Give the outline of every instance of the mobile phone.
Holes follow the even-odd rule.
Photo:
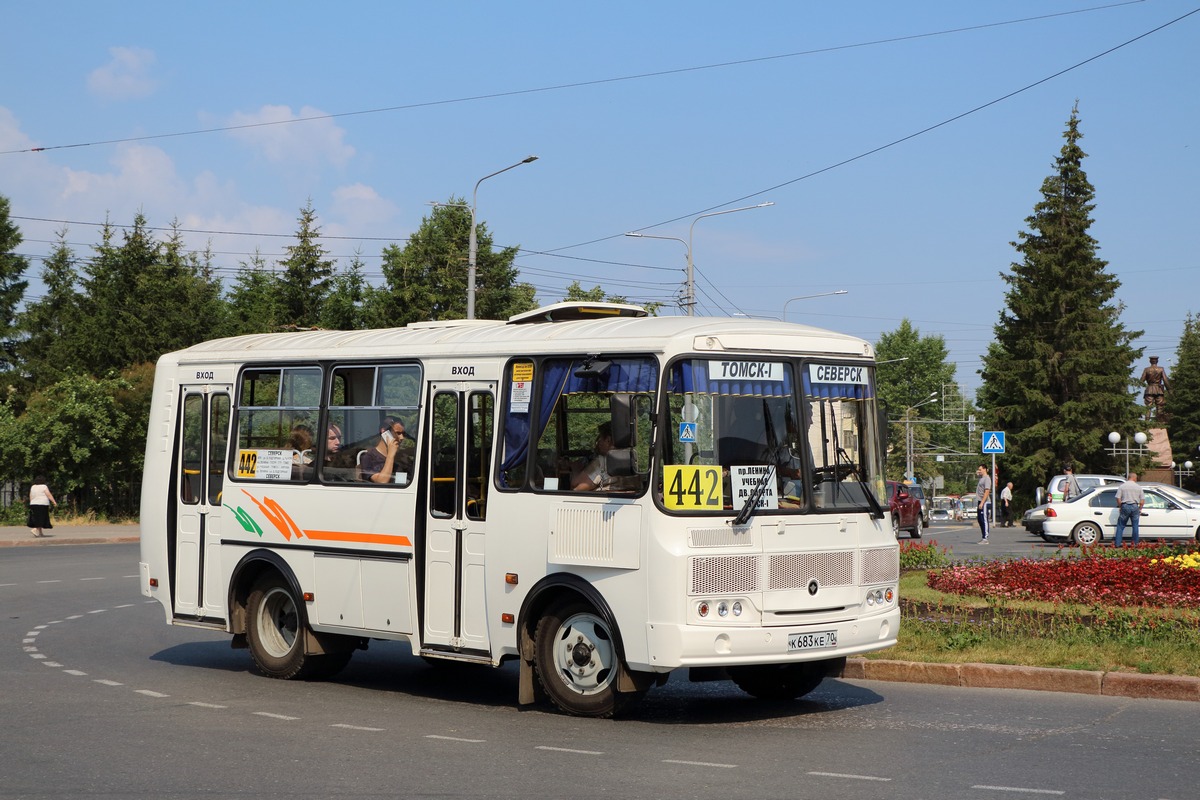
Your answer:
[[[383,441],[388,444],[389,444],[395,440],[395,437],[391,430],[383,430],[382,435]]]

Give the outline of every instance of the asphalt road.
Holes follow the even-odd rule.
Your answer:
[[[933,521],[929,527],[923,529],[919,541],[934,541],[948,549],[952,558],[958,560],[977,558],[991,559],[1001,557],[1037,558],[1052,557],[1064,549],[1064,545],[1047,543],[1042,538],[1031,535],[1016,521],[1012,527],[991,527],[988,545],[980,544],[981,532],[973,517],[971,521],[951,522]],[[900,542],[909,541],[911,537],[906,532],[902,532]]]
[[[375,642],[333,683],[274,682],[252,673],[248,654],[230,649],[226,635],[166,626],[160,610],[136,593],[136,544],[0,549],[0,798],[305,798],[309,797],[734,798],[1008,798],[1016,794],[1096,798],[1181,800],[1197,794],[1193,768],[1200,724],[1195,703],[830,679],[805,700],[783,704],[760,704],[727,683],[691,684],[677,676],[649,695],[633,716],[615,721],[587,720],[517,708],[515,668],[430,667],[398,645]]]

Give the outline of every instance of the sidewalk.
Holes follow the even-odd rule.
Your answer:
[[[0,526],[0,548],[11,546],[35,546],[93,544],[128,542],[137,542],[140,537],[139,526],[135,524],[95,524],[91,525],[57,525],[52,529],[45,531],[42,538],[34,538],[27,526]]]

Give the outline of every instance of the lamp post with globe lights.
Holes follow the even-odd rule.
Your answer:
[[[1144,432],[1137,432],[1133,435],[1133,439],[1137,446],[1136,449],[1129,444],[1129,435],[1124,436],[1125,444],[1122,448],[1117,445],[1122,439],[1122,435],[1115,431],[1109,433],[1107,437],[1110,444],[1110,453],[1114,458],[1123,454],[1125,458],[1125,477],[1130,474],[1130,457],[1133,453],[1140,458],[1145,455],[1148,438]]]

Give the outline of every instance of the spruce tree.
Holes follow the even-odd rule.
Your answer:
[[[1200,484],[1200,476],[1194,473],[1200,472],[1200,317],[1189,314],[1185,321],[1174,364],[1168,372],[1168,387],[1164,412],[1175,461],[1179,464],[1192,460],[1194,475],[1183,478],[1186,485],[1195,490]]]
[[[13,365],[15,350],[15,320],[18,306],[23,299],[28,282],[22,277],[29,265],[27,259],[16,251],[23,239],[19,229],[10,221],[10,205],[7,198],[0,194],[0,349],[0,359],[7,369]]]
[[[280,301],[282,308],[282,323],[285,327],[310,328],[319,326],[322,307],[329,293],[334,264],[319,241],[320,229],[316,224],[316,213],[310,201],[301,211],[296,243],[287,247],[288,257],[278,263],[283,271],[279,278]]]
[[[979,400],[996,429],[1006,431],[1006,454],[1000,458],[1001,467],[1026,497],[1069,462],[1080,472],[1109,472],[1116,466],[1106,451],[1108,431],[1131,432],[1140,426],[1141,410],[1131,389],[1132,368],[1141,351],[1130,344],[1142,332],[1127,330],[1119,320],[1123,306],[1113,302],[1120,282],[1106,270],[1107,262],[1097,257],[1098,243],[1089,233],[1095,193],[1084,171],[1077,105],[1072,111],[1053,173],[1042,182],[1041,198],[1025,221],[1029,229],[1018,233],[1019,241],[1011,243],[1022,259],[1000,275],[1008,287],[994,337],[984,358]]]

